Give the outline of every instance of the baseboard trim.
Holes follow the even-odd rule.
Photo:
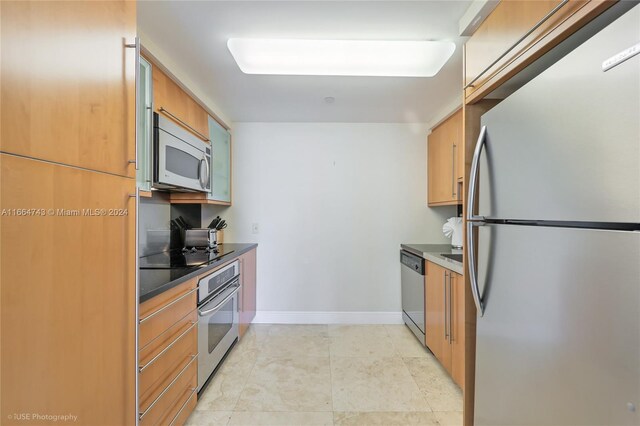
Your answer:
[[[402,312],[349,312],[299,311],[258,311],[253,322],[256,323],[279,324],[403,324]]]

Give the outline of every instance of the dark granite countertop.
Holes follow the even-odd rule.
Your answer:
[[[140,304],[194,277],[212,270],[225,263],[236,258],[245,253],[258,246],[254,243],[226,243],[220,245],[220,251],[224,253],[232,250],[232,252],[203,265],[187,267],[180,267],[168,269],[139,269],[139,283],[140,287],[139,302]]]
[[[459,274],[464,275],[462,262],[459,262],[442,256],[442,254],[460,254],[464,251],[460,249],[453,249],[449,244],[401,244],[401,248],[432,262]]]

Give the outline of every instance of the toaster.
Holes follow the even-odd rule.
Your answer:
[[[184,246],[188,248],[197,247],[197,248],[208,247],[212,248],[216,247],[217,243],[216,238],[216,230],[207,228],[197,228],[195,229],[187,229],[185,232],[185,237]]]

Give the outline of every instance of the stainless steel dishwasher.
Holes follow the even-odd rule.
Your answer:
[[[401,270],[401,283],[403,318],[405,323],[417,337],[421,344],[426,346],[425,335],[425,262],[423,258],[404,250],[400,250]]]

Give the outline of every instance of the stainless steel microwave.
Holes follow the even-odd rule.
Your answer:
[[[153,121],[154,129],[153,137],[154,147],[153,188],[186,191],[209,192],[211,187],[210,167],[211,163],[211,146],[169,119],[155,112]]]

